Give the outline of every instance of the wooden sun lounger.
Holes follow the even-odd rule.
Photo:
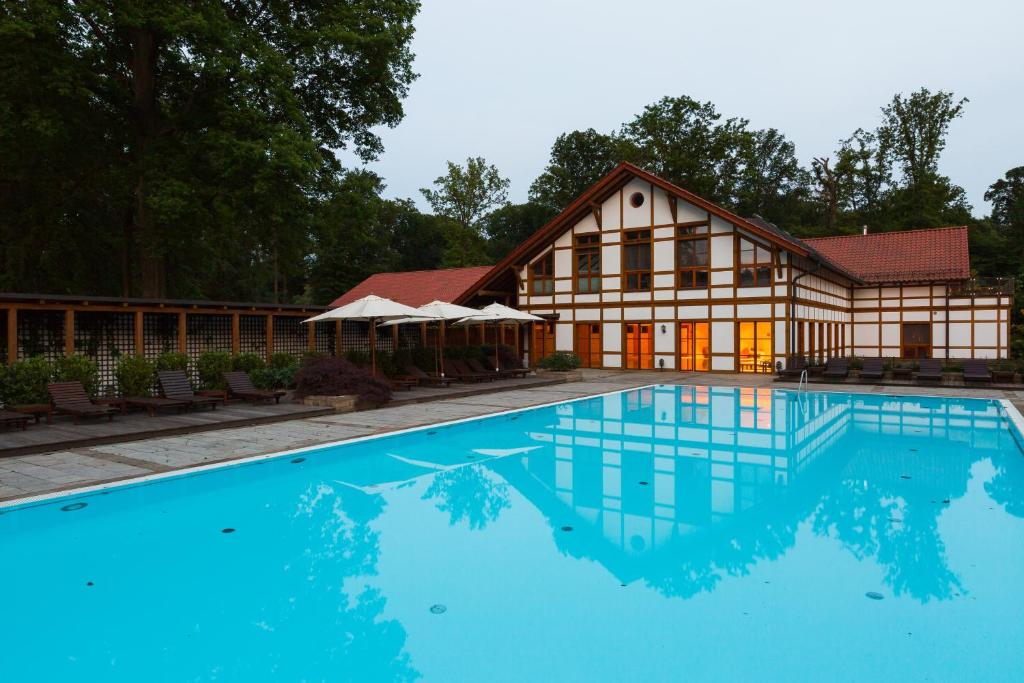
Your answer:
[[[988,367],[988,362],[983,359],[966,359],[963,363],[963,378],[965,382],[975,382],[990,383],[992,380],[992,375]]]
[[[378,368],[374,374],[376,378],[390,385],[393,390],[404,390],[408,391],[419,384],[417,380],[412,378],[394,377],[387,376],[383,371]]]
[[[845,379],[849,374],[849,360],[844,357],[833,357],[828,360],[824,371],[821,377],[829,379]]]
[[[17,427],[22,430],[26,429],[30,421],[34,419],[32,415],[28,414],[4,410],[0,410],[0,425],[7,427]]]
[[[175,409],[179,412],[183,412],[188,409],[189,405],[188,401],[167,398],[149,397],[129,397],[124,399],[124,403],[129,407],[145,409],[150,417],[154,417],[157,410],[164,409]]]
[[[515,378],[520,377],[525,378],[530,372],[528,369],[520,367],[507,367],[496,371],[503,376]],[[493,372],[495,371],[493,363],[489,358],[481,362],[488,370]]]
[[[416,365],[406,365],[405,370],[408,377],[416,379],[422,384],[431,384],[445,387],[449,387],[451,383],[450,379],[446,377],[440,377],[428,374]]]
[[[808,367],[807,362],[805,357],[801,355],[795,355],[787,359],[786,367],[779,372],[779,376],[785,378],[799,378],[803,372]]]
[[[511,375],[497,371],[492,367],[485,367],[484,363],[477,359],[473,358],[465,359],[466,364],[470,370],[476,373],[489,376],[493,378],[502,379],[508,378]]]
[[[451,374],[460,381],[472,382],[491,381],[495,379],[492,375],[494,373],[484,374],[473,372],[463,361],[455,359],[448,359],[446,363]]]
[[[885,374],[884,363],[881,358],[864,358],[862,366],[859,375],[859,380],[879,380],[883,379]]]
[[[247,373],[240,371],[222,373],[230,395],[250,402],[254,404],[263,401],[274,400],[277,404],[286,392],[282,391],[273,391],[256,389]]]
[[[941,361],[937,359],[924,358],[919,361],[919,370],[913,374],[913,378],[917,381],[922,382],[942,382],[942,372]]]
[[[49,384],[48,388],[56,413],[72,415],[76,424],[81,417],[107,417],[109,422],[118,410],[111,406],[94,404],[89,398],[80,382],[73,381],[71,382],[58,382]]]
[[[208,396],[201,396],[194,393],[189,379],[185,371],[179,370],[158,371],[158,381],[164,398],[187,402],[190,407],[198,407],[207,406],[215,410],[218,403],[223,402],[220,398]]]

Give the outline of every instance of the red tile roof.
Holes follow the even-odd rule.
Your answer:
[[[883,283],[962,280],[971,277],[968,246],[968,231],[966,227],[945,227],[939,228],[845,236],[803,239],[803,241],[827,260],[868,282]]]
[[[409,306],[417,307],[436,300],[451,302],[467,291],[473,284],[491,270],[492,266],[480,266],[434,270],[378,273],[370,276],[345,293],[330,304],[330,308],[336,308],[371,294],[391,299]]]

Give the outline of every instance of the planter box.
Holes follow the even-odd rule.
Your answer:
[[[305,406],[326,407],[333,409],[335,413],[343,413],[355,411],[357,398],[355,395],[338,395],[334,396],[324,395],[315,395],[305,397],[302,401]]]

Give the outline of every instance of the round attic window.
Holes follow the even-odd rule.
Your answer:
[[[638,208],[644,204],[645,199],[644,195],[640,192],[634,192],[630,197],[630,203],[634,208]]]

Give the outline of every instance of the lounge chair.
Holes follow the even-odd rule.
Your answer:
[[[860,380],[883,380],[885,373],[884,363],[881,358],[874,357],[863,359],[862,367],[859,374]]]
[[[4,410],[0,410],[0,426],[7,427],[19,427],[22,431],[26,429],[33,416],[28,414]]]
[[[157,397],[129,397],[124,399],[124,403],[129,407],[144,409],[151,417],[155,416],[157,410],[164,409],[175,409],[179,412],[183,412],[187,410],[189,406],[188,401]]]
[[[261,401],[268,401],[272,399],[279,404],[280,398],[287,392],[281,391],[260,390],[256,388],[246,372],[240,371],[222,373],[228,388],[229,395],[248,401],[255,404]]]
[[[779,371],[779,376],[783,378],[794,378],[799,379],[802,374],[808,367],[806,358],[802,355],[794,355],[787,359],[786,367]]]
[[[393,390],[410,390],[419,383],[417,380],[410,378],[392,377],[388,376],[379,368],[375,371],[374,376],[384,382],[389,384]]]
[[[446,377],[440,377],[428,374],[416,365],[406,365],[405,369],[407,377],[418,380],[419,384],[432,384],[446,387],[450,386],[451,380]]]
[[[495,370],[493,363],[490,359],[486,359],[480,362],[486,369],[492,372],[497,372],[503,376],[515,378],[520,377],[525,378],[530,372],[530,370],[522,367],[506,367]]]
[[[972,382],[991,383],[992,379],[992,375],[989,369],[987,360],[982,359],[966,359],[963,363],[963,378],[965,383]]]
[[[912,375],[915,381],[922,382],[942,382],[942,368],[940,359],[924,358],[919,361],[919,370]]]
[[[494,381],[494,373],[483,373],[475,372],[468,367],[463,361],[456,359],[448,359],[446,363],[449,373],[460,381],[469,382]]]
[[[505,379],[511,377],[509,374],[498,371],[478,359],[472,358],[469,358],[464,361],[472,372],[492,377],[498,379]]]
[[[822,376],[827,379],[844,379],[848,377],[849,373],[849,359],[844,357],[834,357],[828,359],[825,369]]]
[[[191,407],[198,407],[207,406],[215,410],[218,403],[223,400],[216,397],[195,395],[187,374],[182,370],[158,371],[158,381],[162,393],[165,398],[184,401]]]
[[[48,388],[55,411],[61,414],[67,414],[73,416],[75,424],[83,417],[107,417],[109,422],[116,413],[120,412],[117,408],[107,405],[100,405],[93,403],[86,393],[80,381],[49,383]]]

